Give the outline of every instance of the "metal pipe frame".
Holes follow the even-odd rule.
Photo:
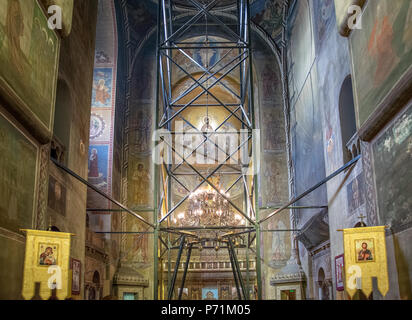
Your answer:
[[[235,268],[235,266],[232,255],[231,251],[230,246],[227,246],[229,257],[231,265],[234,278],[237,292],[238,298],[238,300],[242,300],[241,290],[240,290],[238,278],[237,272]]]
[[[180,243],[179,250],[174,271],[173,275],[169,289],[168,294],[168,300],[172,300],[174,288],[177,277],[179,267],[180,263],[181,256],[184,248],[185,240],[185,236],[183,236]]]
[[[232,238],[229,238],[228,245],[234,264],[235,268],[238,278],[239,282],[242,292],[244,300],[246,300],[247,295],[243,280],[242,274],[240,268],[235,250],[233,245]]]
[[[188,246],[187,253],[187,257],[183,274],[182,279],[182,281],[178,297],[178,300],[181,300],[182,298],[183,291],[187,274],[188,269],[190,261],[192,250],[193,244],[189,244]]]

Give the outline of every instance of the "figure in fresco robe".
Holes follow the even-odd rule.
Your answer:
[[[148,115],[143,111],[140,110],[137,115],[136,124],[136,143],[135,147],[136,149],[136,153],[144,152],[148,151],[149,147],[150,136],[151,130],[151,120],[152,122],[150,115]]]
[[[95,102],[100,103],[104,105],[106,105],[108,99],[110,99],[109,89],[106,85],[106,83],[104,79],[99,79],[97,85],[93,85],[93,87],[95,91]]]
[[[148,261],[147,253],[148,249],[148,239],[147,234],[135,234],[133,237],[133,247],[132,256],[139,259],[139,262],[142,262],[147,263]],[[138,223],[135,223],[132,227],[132,232],[144,232],[148,231],[143,228],[144,227],[139,227]]]
[[[272,96],[275,91],[276,86],[276,82],[275,75],[273,71],[271,66],[268,64],[266,64],[262,75],[263,89],[263,95],[264,99],[268,99]]]
[[[89,161],[89,177],[91,177],[95,178],[99,177],[98,160],[98,154],[97,149],[92,149],[92,150]]]
[[[268,204],[273,203],[279,203],[280,201],[279,195],[280,187],[280,183],[279,178],[280,176],[280,172],[276,163],[272,162],[269,166],[266,167],[265,174],[265,178],[267,182],[266,195],[266,197]]]
[[[55,51],[55,44],[52,38],[49,37],[48,31],[42,24],[39,17],[36,15],[33,21],[33,26],[31,40],[30,55],[29,59],[31,64],[31,80],[34,87],[39,88],[34,92],[40,97],[38,98],[47,100],[51,99],[52,94],[52,90],[50,90],[51,81],[53,78],[52,73],[49,69],[44,67],[46,62],[53,61]]]
[[[132,178],[132,182],[133,180],[135,188],[134,199],[134,203],[137,205],[144,205],[148,203],[148,194],[150,179],[150,175],[147,169],[145,169],[144,165],[140,163],[141,164],[138,164],[134,172]]]
[[[20,45],[20,41],[24,31],[24,26],[23,17],[20,5],[19,0],[8,0],[7,14],[6,25],[7,30],[6,31],[8,39],[9,50],[10,54],[10,60],[15,67],[19,73],[23,73],[23,64],[22,66],[23,54]]]
[[[258,14],[252,19],[263,28],[268,31],[271,36],[274,36],[277,28],[282,18],[282,9],[281,5],[280,0],[265,0],[264,10]]]
[[[283,232],[273,232],[272,235],[272,260],[279,261],[286,260],[286,250],[285,237],[285,233]],[[286,230],[286,227],[284,223],[280,220],[279,220],[276,225],[274,229],[277,230]]]
[[[284,135],[284,131],[282,127],[282,123],[278,116],[276,116],[276,113],[269,109],[265,109],[263,121],[264,127],[266,137],[264,143],[265,150],[270,151],[276,150],[282,148],[284,143],[286,142]]]
[[[377,67],[375,72],[374,79],[374,86],[379,87],[383,81],[387,78],[392,71],[394,67],[399,61],[399,59],[396,55],[394,51],[392,46],[392,42],[394,38],[394,34],[392,26],[388,16],[384,16],[382,20],[377,20],[373,28],[369,41],[368,47],[368,51],[371,56],[375,58]]]

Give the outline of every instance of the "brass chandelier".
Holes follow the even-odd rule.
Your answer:
[[[179,227],[187,226],[191,227],[232,226],[243,226],[245,222],[244,218],[233,210],[228,202],[221,194],[222,194],[227,198],[231,197],[229,193],[225,193],[222,189],[220,194],[210,186],[209,188],[200,189],[192,193],[189,197],[186,210],[177,214],[177,216],[173,220],[174,224]]]

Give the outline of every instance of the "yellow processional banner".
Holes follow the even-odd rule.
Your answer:
[[[22,230],[26,235],[26,247],[24,267],[23,284],[22,295],[24,299],[29,300],[33,298],[35,294],[39,294],[42,300],[48,300],[52,295],[53,290],[55,290],[57,298],[61,300],[71,297],[71,290],[70,286],[71,280],[69,267],[70,255],[71,237],[73,234],[67,233],[32,230]],[[35,293],[36,283],[40,285],[39,292]]]
[[[379,291],[384,297],[389,289],[389,283],[387,265],[387,254],[386,249],[385,226],[378,226],[376,227],[364,227],[348,229],[343,229],[344,239],[344,248],[346,291],[352,298],[359,288],[368,298],[373,290],[372,278],[376,277]]]

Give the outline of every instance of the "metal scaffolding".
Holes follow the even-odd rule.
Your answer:
[[[219,9],[219,0],[188,0],[185,8],[186,16],[178,20],[179,13],[172,0],[160,0],[158,8],[158,46],[157,57],[158,65],[156,125],[159,133],[156,150],[162,150],[157,154],[155,174],[157,181],[156,192],[154,246],[154,284],[159,283],[159,259],[168,251],[168,299],[172,299],[182,252],[186,246],[188,251],[179,298],[181,298],[192,250],[207,240],[212,241],[218,245],[227,245],[239,298],[249,299],[249,248],[252,243],[248,241],[246,246],[235,246],[234,237],[249,236],[252,231],[258,235],[253,239],[260,239],[259,211],[256,194],[257,186],[257,173],[253,165],[256,161],[254,129],[255,125],[253,99],[252,59],[250,21],[250,9],[248,0],[232,1],[237,7],[235,21],[223,21],[217,13]],[[182,208],[192,194],[206,185],[228,202],[235,212],[243,217],[246,226],[231,225],[209,226],[173,226],[173,215]],[[187,152],[182,152],[179,143],[184,132],[177,130],[177,121],[183,122],[186,127],[191,129],[191,135],[198,135],[201,141],[194,146]],[[258,299],[262,298],[260,254],[260,241],[255,241],[256,271]],[[247,281],[246,285],[239,267],[235,248],[246,248],[247,264]],[[232,134],[239,143],[236,148],[229,151],[216,141],[220,135]],[[207,170],[191,160],[210,147],[223,156],[210,158],[209,154],[202,153],[208,163]],[[206,129],[193,122],[187,115],[188,110],[205,110]],[[236,204],[226,194],[239,183],[243,192],[243,205]],[[230,175],[234,181],[225,191],[213,181],[217,175]],[[187,192],[176,204],[172,200],[172,182],[177,184]],[[209,111],[212,107],[214,113],[221,112],[226,115],[212,128],[209,124]],[[178,79],[176,74],[186,79],[191,84],[180,91],[173,90]],[[170,268],[170,251],[174,249],[178,249],[177,261],[172,276]],[[237,125],[239,132],[227,132],[221,130],[229,121]],[[193,189],[186,186],[183,178],[188,176],[199,181]],[[231,101],[227,101],[216,93],[216,87],[231,97]],[[205,231],[212,231],[216,236],[207,239],[203,236]],[[160,298],[159,285],[154,287],[154,298]],[[200,50],[207,57],[202,60],[194,56]],[[175,247],[171,242],[177,235],[181,245]],[[208,57],[213,55],[218,56],[217,61],[209,61]],[[234,80],[238,86],[230,85]],[[243,158],[239,162],[239,154]]]

